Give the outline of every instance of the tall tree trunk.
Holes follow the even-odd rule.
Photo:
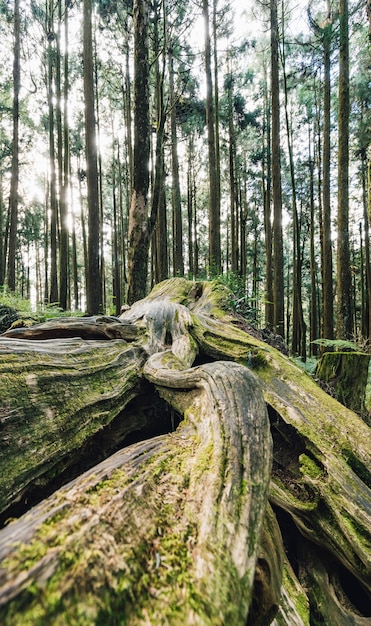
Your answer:
[[[284,263],[283,246],[282,223],[282,198],[281,175],[281,154],[280,129],[279,73],[279,35],[277,11],[277,0],[270,0],[271,34],[271,89],[272,111],[272,125],[271,129],[272,147],[271,152],[272,166],[273,214],[273,293],[274,327],[277,333],[284,336]]]
[[[134,174],[134,185],[131,202],[129,219],[128,248],[128,288],[127,299],[130,304],[145,296],[147,287],[148,258],[149,248],[149,232],[147,198],[149,183],[150,128],[149,123],[149,88],[148,84],[149,70],[148,47],[148,0],[134,0],[133,12],[134,16]]]
[[[14,32],[13,65],[13,127],[12,150],[11,177],[11,182],[9,204],[10,223],[9,228],[8,260],[7,273],[7,283],[10,290],[15,291],[16,285],[16,262],[17,240],[18,214],[18,196],[19,174],[19,104],[20,82],[20,4],[19,0],[15,0],[14,5]]]
[[[48,303],[54,303],[58,302],[59,295],[58,290],[57,240],[58,234],[58,208],[57,185],[56,159],[55,138],[55,114],[54,101],[55,95],[54,91],[55,85],[55,55],[54,8],[52,3],[49,3],[47,17],[46,29],[48,38],[48,72],[47,77],[49,124],[49,168],[50,186],[49,190],[50,212],[50,257],[49,284]]]
[[[5,235],[6,231],[5,226],[6,221],[5,216],[5,210],[3,194],[3,173],[0,168],[0,286],[4,285],[5,277],[5,251],[6,247],[5,242]]]
[[[334,335],[334,308],[332,247],[331,216],[330,175],[331,168],[330,163],[331,149],[330,145],[331,123],[331,48],[332,32],[331,9],[330,3],[328,3],[327,24],[323,30],[324,87],[323,114],[323,153],[322,216],[322,278],[323,282],[322,287],[323,310],[322,329],[322,337],[328,339],[333,339]]]
[[[362,159],[362,178],[363,212],[364,237],[365,251],[365,307],[363,319],[363,336],[370,340],[371,338],[371,271],[370,248],[370,222],[367,207],[368,209],[367,194],[367,157],[365,152]]]
[[[292,126],[289,119],[288,96],[285,49],[285,42],[283,42],[281,56],[283,72],[284,95],[285,116],[287,143],[289,158],[293,220],[293,255],[292,310],[292,340],[291,344],[293,354],[300,354],[305,362],[306,356],[306,326],[304,320],[302,300],[302,266],[301,243],[301,230],[297,204],[296,184],[294,164]]]
[[[349,120],[350,110],[349,87],[349,47],[348,0],[339,0],[340,38],[339,67],[338,125],[338,205],[337,228],[337,339],[349,338],[352,334],[353,328],[351,297],[351,280],[349,238]]]
[[[236,274],[239,268],[238,259],[238,244],[239,240],[238,233],[237,198],[235,164],[236,141],[235,140],[234,114],[233,105],[234,89],[233,91],[234,81],[231,69],[229,66],[227,78],[228,119],[229,169],[229,186],[230,208],[230,227],[231,271]]]
[[[209,269],[212,274],[221,274],[221,254],[220,231],[220,205],[218,204],[216,159],[215,138],[215,119],[211,64],[211,48],[209,14],[209,4],[208,0],[203,0],[202,4],[205,30],[205,63],[206,85],[206,117],[208,140],[209,180]]]
[[[213,52],[214,86],[214,111],[215,129],[214,127],[215,135],[215,160],[216,182],[216,205],[220,213],[221,193],[221,185],[220,181],[221,177],[220,168],[220,143],[219,120],[219,87],[218,54],[218,0],[213,0],[213,12],[212,16],[213,30]]]
[[[92,0],[84,0],[84,19],[83,42],[84,76],[85,118],[86,148],[87,176],[88,204],[88,256],[87,289],[87,310],[90,315],[98,314],[102,309],[102,291],[100,267],[100,215],[98,181],[97,151],[94,84],[93,50],[92,39]]]
[[[157,116],[156,125],[156,137],[154,167],[154,178],[152,196],[151,215],[151,219],[155,220],[155,229],[153,233],[152,244],[152,250],[154,262],[154,276],[155,282],[160,282],[169,277],[168,244],[167,217],[166,210],[165,181],[165,159],[164,154],[165,126],[167,115],[164,103],[164,88],[166,57],[165,52],[166,28],[166,17],[164,13],[163,28],[164,43],[162,53],[160,54],[159,32],[160,14],[160,3],[157,2],[153,29],[154,33],[155,79],[155,90],[156,112]],[[162,60],[162,66],[160,70],[160,57]]]
[[[68,20],[69,0],[65,0],[64,5],[64,91],[63,95],[64,101],[63,124],[63,165],[61,160],[60,164],[63,171],[61,190],[60,209],[60,248],[59,301],[61,308],[67,310],[69,303],[69,238],[68,215],[69,188],[70,168],[69,139],[68,109],[69,89],[69,74],[68,43]],[[61,23],[62,17],[62,10],[61,6],[62,0],[59,0],[59,24]],[[59,55],[60,53],[60,43],[59,45]]]
[[[172,202],[174,221],[174,275],[184,276],[183,238],[182,213],[179,174],[179,165],[178,148],[176,118],[176,99],[174,85],[174,63],[173,52],[170,48],[169,55],[169,80],[170,100],[171,114],[170,112],[171,134],[172,177]]]
[[[187,146],[188,147],[187,170],[187,220],[188,232],[187,230],[188,238],[188,257],[189,277],[194,277],[194,252],[193,229],[193,170],[192,166],[193,152],[193,137],[191,132]]]
[[[314,187],[314,174],[315,160],[312,155],[311,125],[309,127],[309,139],[308,143],[309,165],[310,187],[310,354],[316,356],[318,352],[318,346],[312,342],[318,339],[319,335],[318,328],[317,291],[316,270],[315,247],[315,210]]]
[[[271,110],[268,85],[266,63],[264,63],[264,115],[263,138],[262,178],[264,211],[265,252],[266,269],[265,280],[265,325],[273,329],[274,323],[273,288],[273,269],[272,246],[271,198],[271,169],[272,165],[271,152]]]

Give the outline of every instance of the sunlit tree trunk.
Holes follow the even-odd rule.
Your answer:
[[[9,207],[10,220],[9,233],[8,255],[7,278],[7,283],[10,290],[14,291],[16,287],[16,262],[17,240],[18,214],[18,195],[19,173],[19,108],[20,76],[21,72],[20,63],[20,4],[19,0],[15,0],[14,5],[14,28],[13,71],[13,143],[12,148],[11,181]]]
[[[83,42],[84,76],[85,120],[87,173],[88,207],[88,241],[87,310],[89,314],[94,315],[102,312],[102,292],[100,262],[100,215],[98,181],[97,150],[94,84],[93,52],[92,39],[92,0],[84,0],[84,21]]]
[[[353,330],[353,321],[351,297],[351,280],[349,238],[349,120],[350,110],[349,87],[349,45],[348,4],[347,0],[339,0],[340,38],[339,67],[338,123],[338,205],[337,230],[337,338],[349,338]]]
[[[273,205],[273,292],[274,326],[276,332],[284,337],[284,278],[283,261],[282,208],[281,163],[280,120],[279,83],[279,68],[278,64],[279,54],[279,37],[277,11],[277,0],[270,0],[271,32],[271,100],[272,104],[271,149],[272,175]]]
[[[134,184],[129,217],[128,250],[128,287],[127,299],[130,304],[146,296],[147,284],[149,243],[148,202],[150,143],[149,108],[149,88],[148,84],[149,70],[148,47],[148,2],[144,0],[134,0],[133,12],[134,16],[134,173]]]

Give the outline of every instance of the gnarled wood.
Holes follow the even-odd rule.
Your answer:
[[[249,622],[315,626],[336,618],[337,626],[366,623],[371,617],[371,476],[370,429],[359,417],[323,392],[311,378],[280,352],[247,333],[228,308],[231,295],[221,284],[172,279],[156,286],[148,297],[134,304],[116,323],[135,328],[134,339],[91,342],[75,339],[37,341],[9,338],[0,340],[0,351],[9,376],[11,368],[18,386],[9,385],[2,399],[10,403],[1,418],[13,424],[12,438],[17,419],[24,427],[25,450],[29,450],[23,473],[14,472],[13,494],[28,491],[24,476],[50,478],[48,463],[53,463],[54,447],[61,456],[63,430],[52,429],[49,446],[34,427],[34,437],[26,437],[27,402],[31,400],[40,426],[46,433],[80,401],[78,393],[65,411],[58,401],[81,376],[81,416],[92,405],[94,433],[109,423],[102,436],[107,453],[112,430],[117,446],[126,440],[126,418],[134,419],[143,394],[148,405],[156,404],[156,411],[143,419],[143,436],[154,435],[165,410],[174,424],[183,415],[182,427],[170,435],[149,440],[116,454],[128,455],[116,474],[95,484],[76,480],[78,497],[69,514],[78,526],[71,534],[71,543],[50,538],[40,571],[32,556],[29,564],[30,576],[22,574],[21,560],[30,548],[22,547],[5,558],[4,589],[16,589],[12,599],[5,594],[3,616],[18,608],[18,599],[33,615],[50,604],[49,588],[54,592],[75,537],[87,537],[77,555],[76,579],[72,562],[63,575],[72,583],[56,602],[53,623],[63,623],[64,610],[83,624],[80,612],[99,611],[99,619],[108,620],[109,611],[122,615],[137,602],[139,614],[130,613],[127,623],[195,624],[244,623],[250,606]],[[262,393],[267,406],[273,443],[273,459],[269,495],[274,515],[265,504],[266,473],[270,466],[266,416],[261,419]],[[67,442],[82,431],[88,446],[90,417],[81,420],[72,418]],[[29,526],[31,518],[26,516],[3,530],[0,537],[7,545],[11,534]],[[90,507],[92,493],[98,493],[95,504],[91,537],[79,498]],[[100,417],[97,389],[106,380],[104,361],[113,380],[111,391],[105,387],[101,405],[106,408]],[[65,499],[65,487],[34,510],[53,510],[59,497]],[[36,547],[46,525],[21,539]],[[125,471],[131,475],[132,457],[140,450],[143,457],[134,461],[139,473],[126,484]],[[82,607],[70,589],[83,585],[86,576],[86,588]],[[174,578],[163,577],[171,560],[172,553],[176,564]],[[94,540],[100,533],[104,538],[106,529],[109,537],[101,550]],[[14,444],[9,458],[22,459],[22,452]],[[181,558],[173,533],[184,538]],[[127,516],[124,540],[119,533],[123,517]],[[82,569],[83,558],[88,558],[92,574]],[[204,588],[205,571],[210,579],[210,596]],[[57,535],[71,526],[61,520]],[[129,582],[127,572],[143,572]],[[219,541],[227,555],[224,560],[218,550]],[[165,560],[157,548],[167,546]],[[116,404],[120,405],[118,425],[115,418]],[[53,406],[52,420],[44,407]],[[280,601],[277,591],[283,571]],[[52,565],[40,574],[50,557]],[[103,463],[116,463],[116,455]],[[165,520],[160,503],[166,504]],[[72,443],[66,458],[76,449]],[[56,523],[52,511],[49,526]],[[97,607],[91,598],[98,593]],[[95,433],[95,451],[100,444]]]
[[[127,448],[58,492],[0,534],[0,557],[4,561],[0,579],[0,614],[3,624],[11,624],[16,615],[32,623],[44,623],[53,617],[55,624],[79,621],[79,614],[89,615],[90,623],[104,619],[108,624],[119,606],[121,612],[120,623],[140,624],[153,623],[212,624],[244,624],[250,602],[259,539],[267,500],[271,463],[271,442],[267,412],[259,387],[247,369],[233,363],[217,362],[180,372],[178,383],[164,391],[168,401],[178,409],[187,406],[184,424],[175,433]],[[230,602],[232,590],[240,600],[235,603]]]

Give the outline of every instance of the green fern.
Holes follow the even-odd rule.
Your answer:
[[[354,342],[347,340],[335,339],[337,340],[323,339],[318,339],[313,341],[310,343],[320,346],[324,348],[329,348],[333,350],[338,352],[346,350],[347,351],[354,351],[358,352],[362,351]]]

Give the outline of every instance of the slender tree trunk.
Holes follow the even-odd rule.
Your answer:
[[[218,6],[218,0],[213,0],[213,14],[212,18],[213,26],[213,53],[214,75],[214,108],[215,130],[215,159],[216,181],[216,205],[220,213],[221,194],[220,185],[221,174],[220,171],[220,143],[219,120],[219,82],[218,59],[218,14],[217,10]]]
[[[134,175],[134,185],[129,216],[128,277],[128,291],[127,298],[129,305],[146,295],[147,285],[149,242],[149,232],[147,198],[149,183],[150,128],[149,123],[149,89],[148,84],[149,70],[148,47],[148,0],[134,0],[133,12],[134,16]]]
[[[5,277],[5,256],[4,254],[6,246],[5,245],[5,209],[3,195],[3,174],[0,168],[0,286],[4,285]]]
[[[306,356],[306,326],[304,321],[302,301],[302,274],[301,247],[301,230],[298,212],[293,149],[293,143],[292,126],[289,119],[288,100],[288,94],[285,51],[285,43],[283,43],[281,57],[283,70],[284,96],[285,113],[287,144],[289,157],[293,217],[293,282],[292,335],[292,352],[295,354],[300,354],[305,362]]]
[[[238,272],[238,229],[236,188],[235,171],[235,132],[233,114],[233,91],[234,79],[230,68],[229,68],[227,80],[228,121],[229,167],[229,185],[230,207],[230,220],[231,260],[231,270],[234,274]]]
[[[17,240],[18,214],[18,195],[19,173],[19,109],[20,75],[21,71],[20,64],[20,4],[19,0],[15,0],[14,5],[14,29],[13,84],[13,136],[11,174],[11,181],[9,205],[10,217],[8,255],[7,278],[7,283],[10,290],[15,291],[16,285],[16,262]]]
[[[328,4],[327,26],[323,29],[324,86],[323,121],[323,178],[322,227],[323,261],[322,270],[323,282],[322,289],[323,307],[322,338],[333,339],[334,335],[333,331],[334,327],[334,309],[333,278],[331,218],[330,175],[331,168],[330,163],[331,148],[330,145],[331,121],[331,66],[330,51],[332,36],[331,8]]]
[[[68,20],[69,0],[65,0],[64,7],[64,88],[63,141],[63,178],[61,188],[60,213],[60,264],[59,287],[60,291],[59,302],[62,309],[67,310],[69,301],[69,238],[68,215],[69,186],[70,168],[69,139],[68,110],[69,88],[69,74],[68,43]],[[62,18],[61,11],[61,4],[62,0],[59,0],[60,13],[59,18],[60,23]]]
[[[339,69],[338,125],[338,188],[337,253],[337,335],[338,339],[351,337],[353,328],[351,297],[351,280],[349,238],[349,120],[350,110],[349,87],[349,45],[348,0],[339,0],[340,38]]]
[[[312,156],[312,152],[311,127],[309,127],[309,144],[308,148],[309,156],[310,193],[310,295],[310,354],[316,357],[318,350],[318,346],[312,342],[319,338],[318,323],[317,298],[316,266],[315,251],[315,211],[314,188],[314,170],[315,162]]]
[[[208,0],[202,0],[203,12],[205,28],[205,63],[206,85],[206,117],[208,140],[209,178],[209,267],[211,274],[221,274],[221,254],[220,231],[220,207],[218,204],[216,159],[215,136],[215,119],[211,64],[211,47],[209,27],[209,4]]]
[[[266,64],[264,64],[264,115],[265,121],[263,129],[263,148],[262,171],[263,200],[264,208],[265,255],[266,264],[265,287],[265,325],[273,329],[274,323],[273,290],[273,280],[272,237],[271,206],[271,167],[272,163],[271,158],[271,111],[266,68]]]
[[[84,81],[85,113],[86,150],[87,172],[88,206],[88,257],[87,312],[92,315],[100,313],[102,309],[102,292],[100,262],[100,214],[98,180],[97,149],[95,108],[94,85],[93,50],[92,39],[92,0],[84,0],[84,31],[83,35]]]
[[[179,167],[178,146],[176,120],[176,101],[174,85],[174,61],[171,49],[169,55],[169,78],[170,100],[171,111],[170,115],[171,131],[172,178],[172,199],[174,222],[174,275],[184,276],[183,240],[182,213],[179,174]]]
[[[276,332],[284,337],[284,267],[282,224],[282,198],[281,173],[280,117],[279,86],[279,68],[278,64],[279,54],[279,39],[277,8],[277,0],[270,0],[271,30],[271,88],[272,110],[272,125],[271,129],[272,147],[271,151],[272,167],[273,209],[274,210],[273,221],[273,290],[274,326]]]
[[[371,271],[370,248],[370,226],[369,217],[367,209],[368,205],[367,200],[367,158],[365,152],[362,161],[362,178],[363,212],[364,239],[365,255],[364,254],[365,261],[365,308],[363,316],[363,337],[370,339],[371,337]]]
[[[49,303],[54,303],[58,302],[59,295],[58,290],[58,278],[57,251],[58,245],[57,241],[58,231],[58,210],[57,187],[56,157],[55,138],[55,118],[54,99],[55,75],[54,16],[52,3],[48,8],[47,23],[46,28],[48,35],[48,74],[47,78],[49,122],[49,168],[50,186],[49,190],[50,208],[50,258],[49,281],[49,290],[48,299]]]
[[[187,176],[187,214],[188,236],[188,255],[189,277],[194,277],[194,253],[193,230],[193,176],[192,169],[193,147],[193,139],[191,134],[188,144],[188,153]]]
[[[167,217],[166,212],[164,150],[166,114],[164,103],[165,62],[166,58],[164,51],[160,54],[159,36],[160,6],[156,4],[156,10],[153,29],[154,33],[155,79],[155,93],[157,120],[156,121],[156,137],[154,167],[154,179],[152,196],[151,217],[155,222],[155,228],[152,239],[152,247],[154,270],[154,276],[155,282],[160,282],[169,277],[168,246]],[[165,15],[164,17],[164,40],[165,38]],[[160,57],[162,60],[162,67],[160,70]]]

